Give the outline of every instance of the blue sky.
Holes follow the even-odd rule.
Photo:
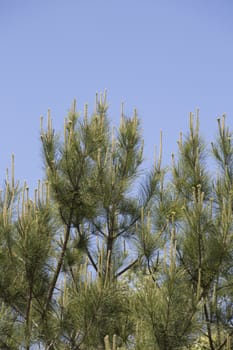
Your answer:
[[[213,139],[217,131],[216,116],[226,113],[229,126],[233,126],[233,2],[229,0],[110,0],[0,0],[0,112],[1,123],[0,134],[0,179],[4,177],[5,168],[10,165],[11,154],[15,153],[16,163],[16,176],[21,181],[26,180],[33,188],[43,175],[39,134],[39,115],[45,115],[50,107],[56,130],[62,130],[64,118],[72,102],[73,98],[77,98],[78,110],[83,110],[84,103],[89,103],[89,111],[93,109],[96,92],[107,89],[110,106],[109,114],[114,125],[118,125],[121,101],[125,101],[125,111],[129,116],[135,106],[138,110],[142,123],[145,142],[145,156],[148,164],[152,163],[154,146],[159,144],[159,131],[163,130],[164,139],[163,143],[164,163],[170,162],[170,153],[177,150],[177,141],[180,130],[187,130],[189,112],[199,107],[202,134],[209,140]]]

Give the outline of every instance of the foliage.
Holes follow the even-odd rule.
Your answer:
[[[161,163],[162,145],[154,165],[148,172],[143,171],[143,142],[140,124],[136,110],[131,118],[126,117],[122,108],[120,127],[111,129],[105,93],[97,99],[94,113],[90,116],[86,105],[83,117],[76,113],[76,102],[65,119],[63,138],[54,131],[49,111],[46,130],[41,122],[41,138],[45,171],[45,181],[39,182],[32,199],[26,183],[21,187],[14,179],[14,156],[12,162],[11,176],[7,173],[0,200],[0,349],[16,349],[129,350],[192,350],[197,349],[228,350],[233,348],[233,248],[232,219],[233,197],[233,152],[232,133],[225,124],[225,116],[218,120],[218,135],[210,151],[200,135],[198,112],[195,119],[191,113],[189,131],[186,136],[180,135],[177,155],[172,155],[171,167],[164,168]],[[216,177],[208,162],[209,153],[216,161],[218,171]]]

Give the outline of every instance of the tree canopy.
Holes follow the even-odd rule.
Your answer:
[[[54,131],[49,111],[45,129],[41,119],[41,140],[45,173],[32,196],[26,183],[22,185],[14,179],[14,156],[12,156],[12,169],[7,174],[1,191],[0,204],[0,349],[91,350],[175,350],[201,349],[218,350],[229,350],[233,348],[233,223],[232,217],[233,199],[233,149],[232,132],[226,124],[225,115],[217,119],[217,137],[210,145],[206,144],[199,131],[199,115],[191,113],[188,133],[179,135],[178,150],[172,155],[171,164],[162,166],[162,135],[159,153],[150,169],[144,169],[143,140],[140,121],[135,110],[132,117],[126,117],[122,108],[119,127],[112,127],[108,112],[106,94],[97,96],[94,112],[90,116],[86,104],[82,114],[76,112],[76,101],[65,119],[63,133]],[[215,162],[215,167],[208,161],[211,157]]]

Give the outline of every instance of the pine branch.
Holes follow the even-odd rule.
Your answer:
[[[48,310],[53,294],[55,288],[63,263],[66,250],[70,235],[71,225],[73,211],[73,207],[70,212],[69,220],[67,225],[66,228],[65,236],[64,241],[62,248],[60,257],[50,286],[49,289],[47,298],[45,306],[43,311],[42,318],[44,318]]]
[[[233,330],[232,330],[225,339],[220,345],[217,349],[214,350],[220,350],[224,348],[227,343],[228,337],[229,337],[233,336]]]
[[[93,220],[92,223],[100,234],[104,237],[106,238],[107,236],[106,235],[99,225],[97,225]]]
[[[26,350],[30,350],[31,337],[30,334],[31,333],[30,328],[30,321],[31,305],[33,296],[32,291],[32,287],[30,284],[29,288],[29,292],[27,305],[26,312],[26,341],[27,345],[26,346]]]
[[[211,350],[215,350],[215,349],[212,336],[212,331],[211,329],[209,316],[207,306],[205,302],[204,304],[204,311],[207,327],[208,336],[210,348]]]
[[[86,245],[85,249],[88,257],[92,265],[96,271],[97,273],[98,269],[97,264],[95,262],[90,252],[89,251],[88,247]],[[80,229],[80,225],[77,225],[77,229],[80,236],[82,236],[81,230]]]
[[[127,266],[122,270],[115,275],[115,278],[117,278],[123,274],[128,270],[133,267],[133,266],[139,262],[139,258],[138,258],[135,260]]]
[[[88,248],[86,248],[87,254],[88,257],[91,262],[92,265],[96,271],[97,273],[98,269],[97,266],[92,257],[92,256],[89,251]]]

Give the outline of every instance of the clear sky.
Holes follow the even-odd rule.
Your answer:
[[[73,98],[77,98],[78,110],[83,110],[84,103],[89,103],[91,112],[94,106],[95,92],[107,89],[110,106],[109,114],[114,124],[118,124],[120,112],[120,104],[124,100],[126,114],[130,115],[135,106],[141,118],[145,140],[145,154],[148,164],[152,161],[154,146],[159,144],[159,131],[163,129],[164,141],[164,163],[170,161],[170,153],[177,150],[177,141],[180,130],[187,130],[189,112],[199,107],[202,133],[210,140],[216,135],[216,116],[226,113],[229,126],[233,126],[233,0],[60,0],[0,0],[0,116],[1,120],[0,137],[0,179],[4,177],[5,168],[10,165],[11,154],[14,153],[16,158],[16,177],[22,181],[26,179],[32,187],[36,186],[37,179],[42,177],[42,167],[39,131],[39,117],[46,114],[50,107],[56,129],[62,130],[64,118],[72,102]]]

